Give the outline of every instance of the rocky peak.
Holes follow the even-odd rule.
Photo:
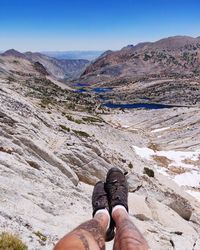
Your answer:
[[[106,56],[114,52],[112,50],[108,50],[106,51],[97,58],[98,59]]]
[[[162,39],[154,43],[152,43],[152,46],[153,48],[164,49],[174,50],[182,48],[187,45],[194,44],[198,43],[199,41],[195,38],[187,36],[173,36],[175,37],[170,37]]]
[[[135,48],[134,47],[134,45],[130,44],[132,45],[128,45],[123,48],[121,49],[123,50],[127,50]]]
[[[10,49],[1,54],[3,56],[9,56],[21,58],[25,58],[25,55],[22,53],[14,49]]]

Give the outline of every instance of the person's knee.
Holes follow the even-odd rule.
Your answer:
[[[95,241],[98,245],[100,249],[104,249],[105,247],[105,236],[103,231],[101,227],[99,222],[97,220],[93,219],[94,220],[89,221],[85,223],[84,223],[77,228],[78,230],[85,231],[90,237],[91,238],[95,240]]]

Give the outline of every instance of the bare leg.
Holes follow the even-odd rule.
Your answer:
[[[117,250],[145,250],[149,249],[146,241],[134,224],[132,223],[126,210],[122,208],[117,208],[119,209],[114,210],[112,214],[112,217],[115,222],[116,226],[116,233],[113,250]]]
[[[77,227],[77,228],[62,238],[56,245],[54,249],[55,250],[91,250],[89,249],[96,250],[104,250],[105,248],[105,238],[106,230],[108,225],[109,219],[108,215],[104,213],[99,213],[95,215],[93,219],[86,222]]]

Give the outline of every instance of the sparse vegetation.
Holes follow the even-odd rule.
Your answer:
[[[16,236],[12,234],[5,232],[4,232],[0,234],[0,250],[28,250],[28,247]]]
[[[10,75],[7,79],[8,82],[10,83],[15,81],[16,80],[12,77]]]
[[[147,175],[152,178],[154,177],[154,171],[152,169],[145,167],[143,173]]]
[[[148,148],[152,149],[154,152],[161,150],[160,149],[159,145],[154,143],[150,143],[148,146]]]
[[[17,60],[13,60],[14,65],[15,64],[19,64],[19,61]]]
[[[61,129],[66,131],[69,132],[70,132],[70,128],[69,128],[64,125],[61,124],[59,125]]]
[[[159,156],[155,155],[157,156],[153,156],[153,159],[157,162],[159,166],[163,167],[168,168],[168,166],[172,161],[166,157],[164,156]]]
[[[52,100],[50,98],[46,97],[45,97],[41,99],[40,105],[42,108],[46,108],[50,105],[48,104],[52,104]]]
[[[31,160],[27,160],[27,163],[32,167],[35,169],[40,170],[41,168],[39,164],[38,163]]]
[[[73,118],[71,115],[66,115],[66,117],[68,120],[76,123],[79,124],[83,123],[82,120]]]
[[[14,151],[10,148],[2,147],[1,145],[0,150],[2,152],[4,152],[10,154]]]
[[[144,56],[143,60],[146,61],[147,61],[152,57],[150,55],[145,53]]]
[[[199,158],[197,160],[187,159],[184,160],[183,163],[188,164],[190,164],[196,166],[200,166],[200,155]]]
[[[87,133],[86,132],[77,130],[73,130],[74,133],[79,136],[84,137],[89,137],[91,136]]]
[[[46,242],[47,240],[47,236],[46,236],[39,231],[33,233],[43,242]]]
[[[131,162],[128,164],[128,168],[133,169],[133,164]]]
[[[102,119],[97,117],[87,116],[88,117],[84,117],[81,119],[85,122],[92,123],[100,122],[101,123],[104,121]]]
[[[182,167],[172,166],[170,166],[169,169],[172,173],[177,175],[178,174],[182,174],[188,171],[188,170]]]

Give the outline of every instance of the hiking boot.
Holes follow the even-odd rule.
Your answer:
[[[93,215],[94,217],[94,213],[95,214],[97,210],[101,209],[105,209],[106,208],[109,212],[109,206],[107,196],[107,194],[104,188],[104,182],[100,181],[99,182],[98,181],[94,187],[93,193],[92,196]]]
[[[104,182],[100,181],[94,186],[94,188],[92,196],[93,215],[94,218],[95,213],[100,209],[105,209],[105,207],[108,211],[109,213],[109,206],[108,201],[107,194],[104,188]],[[115,234],[114,228],[114,224],[112,220],[113,219],[110,219],[110,223],[109,228],[106,233],[106,237],[105,239],[106,241],[110,241],[114,238]]]
[[[110,224],[108,229],[106,233],[105,241],[108,241],[106,242],[113,240],[113,239],[115,236],[115,224],[111,216],[110,217]]]
[[[110,215],[112,212],[113,207],[117,205],[121,205],[125,207],[128,213],[128,184],[126,179],[125,176],[121,170],[115,167],[113,168],[112,168],[108,171],[105,185],[105,189],[107,193],[109,204],[110,210]]]

